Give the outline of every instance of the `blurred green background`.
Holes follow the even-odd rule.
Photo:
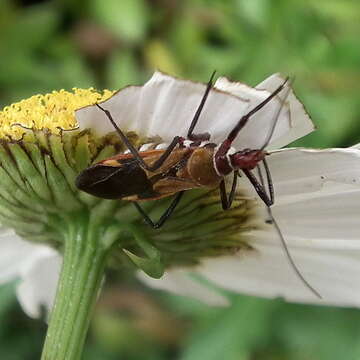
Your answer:
[[[142,0],[96,0],[20,1],[0,0],[0,106],[5,105],[37,93],[62,88],[91,87],[116,89],[128,84],[142,84],[156,68],[183,77],[206,82],[214,68],[221,75],[255,84],[275,71],[296,76],[295,88],[319,129],[296,144],[317,147],[350,146],[360,141],[360,2],[356,0]],[[116,274],[111,274],[92,323],[84,359],[177,359],[182,360],[219,359],[232,360],[263,359],[267,360],[360,359],[360,314],[358,310],[287,304],[280,300],[267,300],[232,295],[233,306],[225,309],[211,308],[192,300],[152,291],[130,278],[122,279]],[[0,358],[6,360],[38,359],[46,327],[42,321],[31,320],[24,315],[16,301],[14,283],[0,287]]]

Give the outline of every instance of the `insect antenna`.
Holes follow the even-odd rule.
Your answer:
[[[289,263],[291,267],[294,271],[297,276],[305,286],[307,288],[317,297],[322,300],[322,297],[318,291],[313,287],[310,284],[304,277],[299,269],[296,264],[289,250],[284,237],[278,224],[272,213],[271,207],[266,204],[267,213],[270,219],[269,223],[273,224],[279,236],[281,244]],[[266,172],[267,178],[268,189],[270,197],[273,199],[272,181],[271,180],[269,169],[266,162],[263,160],[264,167]],[[257,165],[257,169],[260,182],[263,188],[265,189],[265,184],[263,175],[261,169],[259,165]]]
[[[260,150],[264,150],[265,148],[269,143],[273,135],[280,116],[280,114],[289,95],[291,88],[292,83],[294,82],[294,78],[290,80],[287,78],[288,81],[286,90],[285,94],[282,98],[279,107],[275,113],[272,119],[272,123],[271,128],[267,136],[263,145],[260,149]]]

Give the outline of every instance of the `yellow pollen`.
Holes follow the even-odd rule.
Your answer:
[[[88,105],[92,105],[98,102],[102,102],[112,96],[114,92],[106,89],[102,92],[98,92],[92,88],[88,89],[84,89],[72,88],[73,92],[62,90],[43,95],[36,95],[29,98],[5,107],[0,113],[0,138],[6,139],[10,138],[16,140],[21,139],[27,128],[38,130],[47,129],[54,133],[59,133],[60,129],[69,130],[77,128],[77,123],[74,114],[75,110]]]

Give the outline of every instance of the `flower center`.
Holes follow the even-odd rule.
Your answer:
[[[106,100],[114,93],[109,90],[104,90],[101,94],[92,88],[88,89],[82,89],[74,88],[72,92],[62,90],[43,95],[36,95],[6,107],[0,112],[0,138],[6,139],[8,138],[16,140],[21,139],[26,130],[30,128],[37,130],[48,129],[53,133],[59,134],[60,129],[66,130],[70,130],[77,127],[76,121],[74,115],[74,111],[82,107]]]

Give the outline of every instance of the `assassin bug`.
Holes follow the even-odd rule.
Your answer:
[[[155,229],[160,228],[171,215],[180,201],[185,191],[190,189],[207,187],[212,188],[219,187],[222,207],[225,211],[230,208],[234,199],[237,186],[237,179],[243,173],[248,179],[267,208],[269,217],[269,223],[274,224],[280,238],[287,257],[293,269],[301,280],[316,296],[321,297],[317,291],[304,279],[293,260],[288,250],[284,239],[271,211],[271,207],[274,203],[274,191],[269,167],[265,158],[268,154],[264,149],[268,145],[275,129],[278,117],[289,93],[288,78],[265,99],[246,114],[242,116],[223,142],[219,145],[210,142],[210,133],[195,134],[194,130],[213,84],[214,72],[209,81],[203,96],[191,122],[186,138],[175,136],[166,149],[156,149],[144,151],[138,151],[132,144],[127,137],[117,125],[110,112],[97,103],[96,106],[103,111],[128,149],[129,153],[116,155],[100,162],[82,171],[76,179],[76,185],[79,189],[98,197],[108,199],[121,199],[131,201],[147,223]],[[286,92],[274,117],[270,131],[262,147],[258,149],[245,149],[238,151],[234,151],[231,146],[233,142],[252,116],[259,111],[285,88]],[[159,199],[174,195],[173,200],[157,222],[153,222],[138,202]],[[226,189],[225,177],[233,172],[232,185],[228,196]],[[259,165],[262,164],[265,171],[265,178]],[[253,169],[257,169],[258,177],[253,174]]]

